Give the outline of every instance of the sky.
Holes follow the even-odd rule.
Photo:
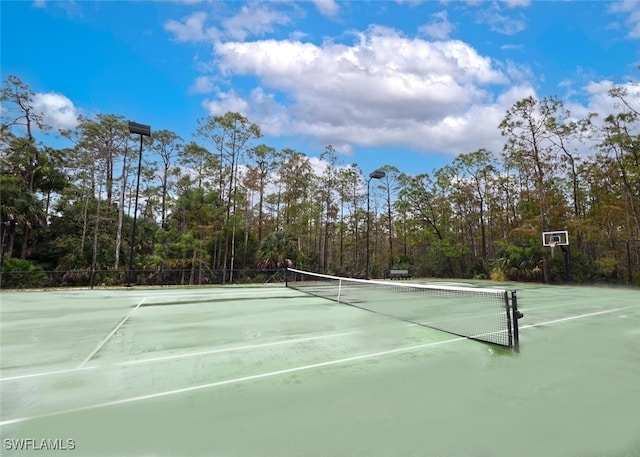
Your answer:
[[[409,174],[426,173],[450,163],[456,155],[485,148],[499,154],[504,143],[498,127],[511,105],[526,97],[558,97],[576,118],[594,112],[606,115],[614,108],[606,93],[614,84],[629,87],[631,100],[640,104],[640,0],[608,1],[452,0],[341,1],[335,0],[293,1],[95,1],[1,0],[1,79],[15,74],[35,92],[34,103],[53,128],[74,128],[78,115],[118,114],[157,130],[173,130],[186,141],[199,140],[194,136],[198,119],[237,111],[261,127],[263,137],[257,141],[278,148],[292,148],[316,158],[331,144],[342,164],[357,164],[366,174],[382,165],[392,165]]]

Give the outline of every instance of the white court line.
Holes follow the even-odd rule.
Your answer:
[[[221,381],[151,394],[96,404],[88,406],[39,415],[29,416],[1,421],[0,426],[53,417],[72,413],[88,411],[102,408],[169,396],[237,383],[249,381],[314,369],[368,359],[440,345],[469,340],[465,337],[458,337],[440,341],[404,347],[373,353],[291,368]],[[531,328],[543,325],[547,325],[614,312],[637,307],[635,306],[628,306],[619,308],[548,321],[524,326],[519,329]]]
[[[58,416],[66,414],[86,411],[152,399],[164,397],[216,387],[266,378],[308,370],[375,358],[397,353],[406,352],[423,348],[467,340],[464,336],[441,341],[428,343],[417,345],[398,348],[384,351],[328,361],[280,370],[252,375],[183,388],[107,402],[45,414],[12,419],[7,420],[0,422],[0,426],[40,419]]]
[[[287,340],[258,344],[205,351],[192,352],[159,357],[142,359],[127,361],[105,366],[96,365],[60,370],[22,375],[18,375],[10,377],[0,378],[0,382],[9,381],[67,373],[119,366],[126,366],[168,360],[192,357],[220,353],[240,351],[280,345],[292,344],[322,339],[325,339],[362,333],[362,330],[338,333]]]
[[[101,343],[99,343],[93,351],[76,367],[78,369],[83,368],[85,364],[93,358],[96,354],[107,342],[117,331],[129,318],[144,302],[147,298],[145,297],[135,306],[109,334],[105,337]]]
[[[34,373],[29,374],[12,376],[10,377],[0,378],[0,382],[17,380],[30,378],[41,377],[59,374],[69,373],[73,372],[82,371],[92,370],[98,368],[98,366],[89,366],[87,367],[66,369],[53,371]]]
[[[519,330],[541,326],[564,322],[572,320],[600,315],[606,314],[632,308],[638,307],[632,305],[614,309],[595,312],[574,316],[557,319],[549,321],[521,326],[519,326]],[[531,311],[535,314],[535,309]]]
[[[205,355],[243,350],[254,349],[280,345],[304,342],[322,339],[351,335],[363,332],[361,331],[351,331],[347,332],[312,337],[308,337],[290,340],[286,340],[238,347],[234,348],[220,349],[183,354],[179,354],[167,356],[122,362],[115,364],[117,366],[124,366],[161,361]]]

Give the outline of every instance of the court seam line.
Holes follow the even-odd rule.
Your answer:
[[[418,349],[461,341],[469,339],[465,337],[457,337],[450,339],[411,346],[407,346],[379,352],[359,355],[346,358],[338,359],[263,373],[236,378],[161,392],[106,402],[50,413],[0,421],[0,426],[74,413],[88,411],[102,408],[169,396],[232,384],[256,380],[318,368],[320,368],[385,356],[396,353],[412,351]]]
[[[12,381],[22,379],[68,373],[104,368],[111,368],[115,366],[127,366],[165,360],[191,357],[218,353],[231,352],[254,349],[279,345],[291,344],[309,341],[345,336],[364,332],[362,330],[345,332],[301,338],[271,342],[267,343],[233,347],[229,348],[206,351],[191,352],[184,354],[178,354],[169,356],[135,360],[121,362],[111,365],[96,365],[59,370],[47,372],[26,374],[9,377],[0,378],[0,382],[7,381]]]
[[[267,378],[280,375],[287,374],[346,363],[380,357],[392,354],[422,349],[433,346],[468,340],[465,336],[446,340],[398,348],[380,352],[355,356],[280,370],[252,375],[205,384],[140,396],[128,398],[50,413],[0,421],[0,426],[47,418],[119,405],[190,392],[237,383]],[[619,308],[549,321],[522,327],[522,329],[551,324],[618,311],[634,307],[633,305]]]
[[[147,297],[144,297],[120,322],[94,349],[76,368],[77,369],[83,368],[85,364],[91,360],[113,336],[120,328],[141,305],[146,301]]]

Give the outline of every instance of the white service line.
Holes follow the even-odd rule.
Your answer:
[[[93,358],[96,354],[107,342],[117,331],[129,318],[144,302],[148,298],[144,297],[122,320],[96,347],[76,368],[79,369],[83,368],[85,364]]]
[[[567,317],[544,322],[532,324],[521,326],[519,326],[519,330],[530,328],[538,327],[538,326],[554,324],[573,320],[600,315],[611,313],[631,308],[638,308],[632,305],[613,309],[595,312],[574,316]],[[535,309],[531,311],[535,314]]]
[[[257,344],[227,348],[185,353],[166,356],[126,361],[106,366],[94,365],[53,371],[20,375],[10,377],[0,378],[0,382],[9,381],[60,374],[104,368],[108,369],[115,366],[127,366],[167,360],[193,357],[219,353],[240,351],[280,345],[284,345],[345,336],[362,333],[362,330],[337,333],[308,337],[278,341],[267,343]]]
[[[285,340],[268,343],[257,344],[237,347],[233,348],[220,349],[183,354],[179,354],[167,356],[128,361],[115,364],[115,366],[123,366],[168,360],[212,354],[245,350],[263,348],[273,346],[297,343],[310,341],[351,335],[363,332],[361,331],[351,331],[349,332],[337,333],[312,337],[308,337],[289,340]]]
[[[92,370],[98,368],[98,366],[87,366],[89,367],[75,368],[71,368],[67,369],[44,372],[35,373],[20,375],[12,376],[10,377],[0,378],[0,382],[17,380],[30,378],[43,377],[53,375],[75,372],[80,371],[85,371]]]
[[[61,415],[86,411],[164,397],[233,384],[293,373],[308,370],[375,358],[397,353],[406,352],[429,347],[467,340],[464,336],[450,339],[411,346],[402,347],[384,351],[355,356],[285,369],[252,375],[172,390],[107,402],[45,414],[24,417],[6,420],[0,422],[0,426],[53,417]]]
[[[397,348],[389,350],[323,362],[253,375],[184,388],[171,390],[152,394],[134,397],[77,408],[60,411],[52,413],[23,417],[1,421],[0,426],[24,422],[91,410],[169,396],[237,383],[249,381],[308,370],[363,360],[440,345],[469,340],[465,337],[457,337],[441,341]],[[637,308],[637,306],[627,306],[619,308],[548,321],[520,327],[520,329],[532,328],[543,325],[547,325],[624,310],[631,308]]]

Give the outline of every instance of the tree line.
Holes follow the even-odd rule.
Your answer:
[[[293,264],[301,268],[357,277],[383,277],[390,268],[406,268],[418,276],[559,282],[568,278],[580,282],[640,283],[640,112],[627,88],[618,85],[608,92],[618,109],[603,118],[593,114],[577,120],[557,97],[527,97],[513,104],[498,127],[505,141],[501,152],[482,149],[458,155],[445,167],[410,175],[390,164],[381,167],[385,177],[373,179],[356,164],[346,164],[329,144],[315,161],[307,153],[289,148],[277,149],[261,142],[261,127],[237,112],[197,119],[192,142],[169,130],[158,130],[143,139],[144,152],[140,170],[140,199],[133,259],[129,258],[140,138],[130,133],[126,119],[117,113],[78,117],[76,128],[52,132],[34,106],[34,92],[13,74],[2,83],[0,207],[4,286],[78,284],[98,272],[126,272],[131,259],[139,283],[164,274],[179,274],[179,283],[236,282],[249,271],[255,274]],[[569,230],[571,243],[567,258],[542,246],[542,231]],[[71,146],[57,149],[35,139],[35,131],[57,133]],[[9,272],[31,272],[8,282]],[[54,280],[45,272],[59,272]]]

